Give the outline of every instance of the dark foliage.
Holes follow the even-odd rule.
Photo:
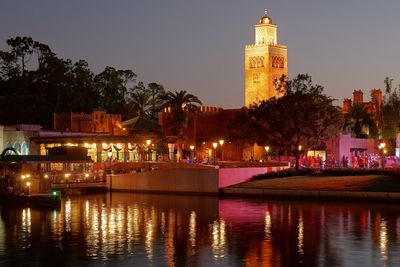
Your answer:
[[[295,168],[290,168],[285,170],[274,172],[264,174],[253,176],[251,180],[260,180],[276,178],[280,178],[298,176],[310,175],[316,172],[315,171],[314,169],[303,168],[305,169],[300,169],[296,170]]]

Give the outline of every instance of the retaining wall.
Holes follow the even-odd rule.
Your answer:
[[[164,192],[174,192],[200,194],[208,193],[209,194],[217,194],[220,188],[222,188],[247,181],[253,176],[256,175],[288,168],[287,167],[258,167],[236,168],[209,168],[205,169],[195,168],[189,168],[167,169],[152,171],[147,171],[139,173],[112,175],[111,188],[115,191],[141,191]],[[107,174],[107,184],[110,185],[111,176]]]

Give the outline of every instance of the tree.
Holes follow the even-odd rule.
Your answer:
[[[393,79],[386,77],[384,81],[385,87],[385,94],[383,98],[382,108],[383,126],[382,124],[383,129],[382,132],[383,138],[388,139],[395,139],[397,133],[398,133],[400,126],[400,96],[399,87],[393,87]]]
[[[137,116],[147,116],[147,111],[150,105],[150,97],[151,97],[149,92],[144,90],[137,90],[130,94],[128,98],[128,107],[127,112],[128,116],[132,117]]]
[[[255,120],[254,116],[252,117],[249,113],[249,109],[245,107],[237,112],[231,120],[228,125],[228,135],[229,133],[228,139],[236,143],[243,144],[248,144],[252,146],[257,142],[259,133],[261,132],[258,124]],[[254,151],[252,148],[251,153],[251,157],[254,158]]]
[[[172,125],[173,131],[173,135],[177,137],[178,143],[178,157],[182,157],[181,142],[184,138],[183,134],[183,130],[187,127],[188,123],[189,115],[200,112],[198,106],[202,104],[198,97],[191,94],[189,94],[185,91],[177,91],[173,92],[168,92],[161,97],[163,103],[159,109],[168,108],[171,113]]]
[[[344,119],[344,130],[354,133],[357,138],[373,137],[375,138],[378,134],[378,130],[375,122],[371,115],[363,104],[355,104],[351,106],[349,112],[345,114]]]
[[[305,149],[315,148],[322,145],[327,138],[339,131],[341,120],[340,112],[338,107],[333,106],[333,99],[323,94],[323,87],[319,85],[313,85],[311,77],[307,74],[299,74],[295,79],[284,82],[285,94],[280,98],[273,98],[263,101],[258,105],[251,106],[249,110],[249,115],[258,126],[254,128],[258,130],[257,143],[262,144],[267,144],[287,151],[295,156],[296,162],[296,169],[299,169],[299,158],[301,153],[299,149],[300,144]]]
[[[149,112],[149,116],[156,121],[159,108],[162,104],[162,100],[164,96],[166,93],[163,86],[160,84],[152,82],[154,83],[148,83],[148,90],[150,94],[150,97],[149,101],[151,106]]]
[[[135,80],[136,75],[133,71],[129,70],[116,70],[115,68],[107,66],[104,71],[99,74],[95,76],[94,80],[99,96],[99,104],[109,112],[112,113],[123,113],[123,109],[125,108],[126,100],[128,94],[127,83]]]

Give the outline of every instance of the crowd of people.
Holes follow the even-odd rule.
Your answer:
[[[354,154],[350,156],[343,156],[340,160],[333,158],[328,158],[325,160],[321,157],[308,156],[304,155],[300,158],[299,162],[300,168],[313,168],[317,169],[332,168],[369,168],[392,167],[398,167],[400,164],[400,159],[395,156],[390,156],[374,154],[369,154],[363,153],[358,155]]]

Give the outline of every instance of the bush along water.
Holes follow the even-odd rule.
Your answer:
[[[311,176],[313,175],[318,176],[348,176],[371,175],[386,175],[398,177],[400,178],[400,168],[392,168],[388,169],[376,168],[370,169],[364,168],[366,169],[358,168],[360,169],[346,168],[342,168],[338,169],[336,168],[330,169],[318,170],[307,168],[297,170],[292,168],[285,170],[257,175],[253,176],[251,180],[259,180],[268,179],[289,177],[298,176],[306,176],[304,175]]]

